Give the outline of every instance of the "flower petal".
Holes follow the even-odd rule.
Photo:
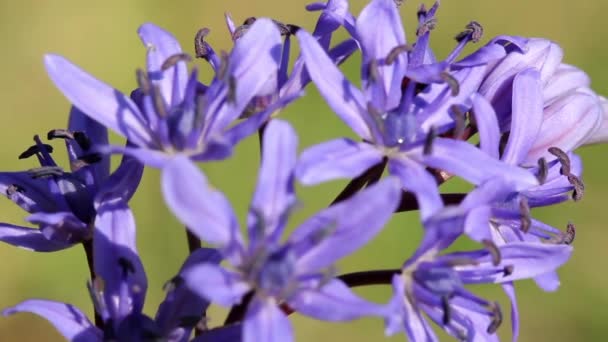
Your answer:
[[[90,231],[87,225],[83,222],[71,212],[60,212],[48,213],[38,212],[27,217],[26,220],[31,223],[38,225],[41,231],[46,238],[60,244],[65,244],[69,245],[85,241],[86,239],[90,238]]]
[[[90,118],[76,107],[72,106],[69,116],[68,130],[72,132],[84,132],[92,145],[106,145],[109,141],[107,128],[96,121]],[[91,165],[90,168],[93,172],[94,184],[98,184],[103,181],[109,176],[110,168],[110,157],[102,155],[100,160]],[[80,145],[75,140],[66,140],[66,144],[70,161],[73,162],[79,158],[91,152],[92,151],[83,151]]]
[[[479,184],[491,178],[500,177],[515,184],[516,190],[523,190],[538,185],[538,181],[534,175],[526,170],[515,166],[511,166],[505,163],[490,157],[472,145],[466,142],[442,138],[436,138],[432,144],[432,153],[428,155],[423,155],[421,148],[411,151],[417,154],[416,158],[420,158],[424,164],[447,172],[461,177],[473,184]]]
[[[511,122],[509,138],[501,159],[507,163],[513,165],[518,165],[525,160],[527,154],[534,143],[539,133],[543,119],[543,111],[542,92],[540,80],[540,74],[535,68],[528,68],[516,75],[513,81],[513,96]]]
[[[261,300],[254,298],[248,308],[246,316],[243,325],[243,342],[257,342],[261,341],[268,342],[290,342],[294,340],[292,328],[288,318],[272,300]]]
[[[362,92],[349,82],[338,68],[333,63],[326,53],[318,43],[315,38],[303,30],[299,30],[296,35],[299,41],[302,55],[309,75],[333,111],[357,134],[364,139],[368,140],[372,140],[371,121],[367,112]]]
[[[230,204],[220,192],[212,189],[203,173],[186,157],[178,156],[165,166],[162,172],[162,189],[166,203],[172,211],[188,228],[205,242],[224,247],[239,238],[238,225]]]
[[[38,229],[7,224],[8,223],[0,223],[0,241],[7,243],[14,246],[28,250],[40,252],[52,252],[68,248],[73,244],[69,244],[47,239],[42,232]]]
[[[345,138],[341,138],[316,145],[309,148],[302,153],[296,167],[296,176],[300,182],[306,185],[313,185],[330,180],[344,178],[352,178],[358,176],[374,165],[380,163],[383,157],[380,151],[373,146],[367,143],[356,142]]]
[[[503,289],[507,295],[511,304],[511,311],[512,333],[512,341],[515,342],[518,340],[519,332],[519,315],[516,297],[515,290],[513,282],[508,282],[503,284],[502,285]]]
[[[58,302],[36,299],[31,299],[20,303],[13,307],[3,310],[2,315],[6,316],[21,312],[29,312],[40,316],[46,319],[69,341],[103,341],[103,333],[91,323],[84,313],[72,305]]]
[[[145,147],[139,147],[128,144],[125,146],[106,145],[95,148],[99,153],[106,154],[123,154],[134,158],[143,164],[149,166],[156,168],[162,168],[169,162],[172,157],[170,154],[158,150]]]
[[[501,137],[498,123],[495,111],[489,102],[483,97],[477,94],[475,94],[472,99],[473,103],[473,113],[479,133],[480,149],[490,156],[496,159],[499,159],[499,145]]]
[[[95,198],[95,207],[99,206],[101,202],[113,199],[120,199],[126,202],[128,202],[134,194],[137,189],[143,175],[144,165],[132,157],[124,155],[119,166],[101,186]]]
[[[138,146],[148,146],[152,144],[152,137],[142,120],[140,111],[132,100],[117,90],[93,77],[63,57],[57,55],[47,54],[45,58],[45,65],[49,76],[70,102],[84,113],[101,124],[126,137]]]
[[[590,144],[602,143],[608,141],[608,100],[602,96],[599,96],[600,103],[602,107],[602,116],[600,120],[600,123],[596,130],[591,135],[587,137],[584,143],[585,145]]]
[[[104,286],[103,295],[111,317],[118,323],[132,313],[138,313],[142,311],[147,287],[147,280],[142,263],[137,253],[135,223],[132,213],[125,203],[117,200],[102,202],[97,211],[93,241],[94,273],[103,280]]]
[[[151,81],[159,85],[161,93],[166,102],[171,106],[175,106],[182,102],[185,92],[188,76],[186,63],[182,61],[177,62],[174,66],[163,71],[162,66],[169,57],[182,53],[181,47],[178,41],[172,34],[158,26],[151,23],[145,23],[139,27],[138,33],[142,42],[145,46],[147,50],[147,71]]]
[[[49,188],[47,179],[37,178],[33,178],[29,172],[0,172],[0,194],[5,196],[26,211],[32,213],[41,211],[46,212],[53,212],[59,209],[55,201],[54,197]]]
[[[214,263],[199,263],[190,267],[186,267],[181,273],[181,275],[189,289],[201,297],[209,301],[225,306],[231,306],[240,303],[244,295],[250,290],[250,286],[243,280],[239,274],[227,270]]]
[[[407,158],[390,158],[388,165],[389,173],[396,176],[400,179],[402,185],[405,189],[414,193],[419,206],[421,219],[424,221],[443,207],[443,202],[439,194],[438,186],[435,180],[425,168],[417,163]]]
[[[341,281],[336,278],[318,289],[302,289],[297,292],[296,295],[288,300],[289,305],[297,312],[324,321],[347,321],[352,320],[366,316],[374,315],[378,316],[383,314],[385,310],[380,305],[369,302],[356,295],[352,290]]]
[[[349,199],[328,208],[310,218],[294,231],[290,238],[298,255],[297,268],[300,273],[317,272],[323,268],[331,265],[337,260],[355,251],[372,239],[381,230],[392,215],[399,203],[401,195],[401,187],[399,181],[393,177],[389,177],[355,195]]]

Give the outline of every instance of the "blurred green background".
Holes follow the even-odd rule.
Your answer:
[[[68,103],[47,78],[41,60],[47,51],[62,54],[101,79],[126,92],[135,86],[134,69],[144,66],[144,50],[135,32],[139,24],[151,21],[173,32],[187,52],[193,53],[193,35],[203,26],[211,28],[209,40],[216,50],[229,50],[231,45],[223,19],[224,11],[230,12],[238,23],[250,16],[270,16],[284,22],[296,23],[311,31],[318,14],[304,12],[305,1],[256,0],[252,1],[183,1],[137,0],[127,1],[27,0],[19,1],[0,1],[0,40],[4,47],[0,59],[0,102],[3,113],[0,117],[0,161],[2,170],[23,170],[34,166],[34,160],[17,160],[17,155],[32,143],[32,134],[45,134],[49,129],[65,127]],[[562,229],[570,219],[578,227],[573,258],[560,270],[562,285],[557,293],[543,293],[529,281],[517,284],[522,323],[521,341],[539,341],[602,340],[608,331],[608,275],[602,265],[608,256],[606,224],[608,217],[604,199],[608,193],[608,184],[600,178],[605,174],[607,146],[593,146],[581,150],[586,167],[584,177],[587,188],[584,200],[534,212],[536,217]],[[433,35],[433,45],[438,56],[445,56],[454,44],[452,37],[472,19],[484,24],[485,40],[498,33],[552,38],[564,47],[567,62],[578,66],[590,73],[596,92],[608,94],[607,46],[608,28],[604,23],[608,2],[600,0],[518,0],[506,1],[477,0],[473,1],[444,1],[438,15],[439,25]],[[91,306],[85,286],[88,274],[83,252],[79,247],[53,254],[37,254],[0,244],[0,307],[4,308],[27,298],[44,298],[72,303],[91,314]],[[137,220],[139,250],[148,273],[149,283],[146,312],[152,316],[163,296],[162,284],[174,275],[186,255],[185,237],[180,225],[165,207],[159,189],[159,172],[148,169],[139,191],[131,203]],[[339,266],[343,272],[381,267],[398,267],[419,241],[421,231],[415,214],[399,214],[381,235],[359,253],[344,260]],[[223,190],[243,218],[254,185],[258,162],[257,140],[254,136],[239,147],[234,158],[226,162],[203,166],[214,185]],[[283,117],[295,124],[300,136],[300,149],[339,135],[350,135],[349,130],[332,115],[313,87],[308,87],[308,96],[291,107]],[[298,341],[337,338],[353,342],[379,340],[384,336],[382,322],[373,319],[341,324],[320,323],[303,317],[293,316]],[[59,341],[63,338],[46,321],[33,315],[22,314],[0,319],[0,341]],[[346,183],[334,182],[319,187],[298,189],[303,206],[293,221],[298,222],[326,205]],[[24,213],[7,200],[1,200],[1,221],[23,224]],[[409,0],[401,9],[408,33],[413,36],[415,12],[419,2]],[[499,299],[508,318],[508,307],[498,287],[483,286],[474,289],[485,297]],[[388,286],[361,290],[362,294],[379,302],[388,299]],[[220,325],[227,310],[213,307],[210,326]],[[357,81],[358,61],[357,57],[343,67]],[[357,15],[367,1],[351,1],[351,12]],[[461,182],[453,181],[443,188],[448,191],[466,188]],[[197,60],[204,77],[209,77],[211,69]],[[56,157],[65,162],[62,144],[57,144]],[[510,338],[509,321],[501,329],[501,336]],[[405,340],[399,334],[390,340]]]

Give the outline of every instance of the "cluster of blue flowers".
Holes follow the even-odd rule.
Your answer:
[[[215,74],[209,85],[198,82],[198,69],[170,33],[152,24],[143,24],[138,32],[147,53],[147,68],[136,72],[137,88],[128,96],[97,79],[59,55],[46,55],[45,65],[51,79],[72,104],[68,128],[49,131],[47,139],[64,139],[70,159],[69,171],[57,165],[51,155],[54,149],[39,138],[19,158],[36,157],[41,166],[24,172],[0,172],[0,191],[30,214],[26,219],[34,228],[0,223],[0,241],[42,253],[83,245],[92,277],[87,285],[96,313],[92,320],[72,305],[46,300],[28,300],[3,311],[4,315],[30,311],[47,319],[70,341],[292,341],[294,336],[288,316],[294,312],[324,321],[347,321],[370,315],[384,321],[386,335],[404,333],[410,341],[437,341],[432,323],[457,339],[469,341],[494,341],[504,313],[497,303],[467,290],[467,284],[500,284],[510,300],[513,340],[518,338],[519,320],[514,281],[532,278],[544,291],[554,291],[560,286],[556,270],[571,257],[575,228],[570,222],[562,231],[530,217],[530,209],[583,198],[582,160],[572,151],[582,145],[608,141],[608,101],[592,92],[587,74],[562,62],[562,48],[549,40],[500,35],[464,57],[463,48],[482,39],[483,27],[472,21],[456,37],[455,47],[446,57],[437,58],[429,46],[439,4],[417,10],[418,24],[414,39],[406,40],[399,12],[400,0],[372,0],[356,18],[349,12],[347,0],[311,4],[306,9],[321,12],[314,31],[264,18],[248,18],[238,27],[228,15],[225,20],[235,45],[229,53],[216,53],[204,39],[210,30],[202,28],[195,36],[194,56],[208,61]],[[166,297],[153,318],[142,312],[147,288],[146,272],[137,252],[135,220],[127,202],[137,190],[145,166],[161,169],[161,188],[167,205],[186,228],[190,255],[175,276],[165,284]],[[391,269],[339,274],[333,264],[363,247],[381,231],[394,213],[419,209],[423,239],[409,259]],[[195,163],[229,159],[236,143],[257,132],[260,136],[262,159],[244,230],[240,228],[230,204],[221,192],[212,186]],[[311,81],[331,108],[361,139],[338,138],[306,149],[297,156],[298,138],[290,124],[275,117],[284,108],[304,95],[304,89]],[[284,230],[297,204],[295,182],[312,185],[336,179],[352,179],[330,206],[305,221],[286,237]],[[382,284],[392,287],[393,295],[387,303],[373,303],[353,293],[352,287]],[[355,53],[361,53],[361,86],[353,85],[337,66]],[[475,186],[469,194],[442,194],[437,187],[452,177],[460,177]],[[223,326],[207,328],[206,310],[211,303],[232,308]],[[473,239],[480,247],[470,251],[445,251],[459,238]],[[110,145],[107,129],[127,138],[124,146]],[[290,68],[291,43],[296,39],[302,52]],[[350,38],[332,45],[332,34],[343,27]],[[123,154],[121,164],[110,174],[110,154]],[[214,247],[202,249],[201,241]]]

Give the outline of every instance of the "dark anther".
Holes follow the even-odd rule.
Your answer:
[[[136,271],[135,267],[132,262],[127,259],[123,257],[119,257],[121,258],[118,258],[118,263],[119,265],[122,269],[123,273],[123,277],[127,277],[129,273],[134,274]]]
[[[432,152],[432,148],[433,142],[437,135],[436,132],[435,127],[431,126],[425,140],[423,148],[423,154],[426,155],[430,155]]]
[[[225,51],[221,51],[220,55],[221,59],[221,63],[217,72],[217,76],[218,78],[223,80],[228,72],[229,56]]]
[[[292,33],[290,29],[289,26],[279,21],[272,19],[273,23],[279,28],[279,31],[281,35],[282,36],[293,34]]]
[[[258,19],[255,17],[249,17],[244,20],[243,25],[251,25]]]
[[[10,197],[16,193],[24,193],[25,191],[26,190],[22,187],[16,184],[11,184],[7,187],[6,191],[6,195],[9,197]]]
[[[65,139],[74,139],[72,132],[69,131],[65,129],[56,129],[49,131],[47,134],[47,139],[49,140],[58,139],[56,138]]]
[[[91,147],[91,142],[87,135],[84,132],[80,131],[75,131],[77,132],[73,132],[74,139],[78,144],[82,150],[86,151],[90,149]]]
[[[567,175],[568,180],[570,183],[574,188],[572,195],[572,199],[575,201],[580,201],[584,195],[584,191],[585,187],[583,182],[580,178],[573,174],[568,174],[570,175]]]
[[[82,168],[98,162],[102,160],[102,155],[98,153],[93,153],[85,155],[84,155],[73,161],[70,166],[73,171],[74,171],[78,170]]]
[[[165,105],[160,89],[157,85],[153,85],[152,88],[152,95],[153,105],[156,112],[158,116],[163,117],[163,118],[167,116],[167,113]]]
[[[530,208],[527,200],[524,196],[524,198],[522,198],[519,204],[520,211],[521,229],[526,234],[529,230],[531,225],[531,221]]]
[[[485,239],[481,241],[485,247],[489,252],[491,256],[492,260],[492,264],[495,266],[499,265],[501,261],[501,254],[499,249],[495,243],[490,240]]]
[[[395,47],[390,51],[385,60],[386,65],[391,65],[397,59],[399,55],[405,52],[409,52],[413,49],[410,45],[404,44],[403,45],[399,45]]]
[[[35,155],[38,153],[42,152],[41,148],[45,150],[45,152],[50,153],[54,152],[53,151],[53,147],[47,144],[43,144],[37,145],[39,144],[31,146],[27,149],[27,150],[21,153],[18,158],[21,159],[25,159]]]
[[[427,14],[427,10],[425,5],[423,4],[421,4],[417,12],[417,18],[425,17]]]
[[[508,265],[503,268],[503,276],[506,277],[512,274],[514,270],[514,266],[512,265]]]
[[[455,125],[453,133],[453,138],[459,140],[460,140],[464,137],[464,133],[466,126],[466,117],[458,105],[452,105],[450,108],[453,114],[455,122]]]
[[[302,27],[292,24],[286,24],[286,25],[289,30],[291,35],[295,35],[301,28]]]
[[[548,168],[546,160],[543,156],[542,158],[538,159],[538,171],[537,178],[540,184],[544,184],[547,178],[548,172]]]
[[[379,78],[379,69],[377,60],[373,59],[372,59],[369,64],[368,67],[368,77],[372,82],[376,82]]]
[[[561,174],[566,176],[570,174],[571,172],[571,165],[570,160],[567,154],[562,150],[557,147],[549,147],[548,152],[555,156],[558,160],[562,166],[561,170]]]
[[[201,58],[208,59],[209,57],[209,48],[205,41],[205,37],[209,34],[210,30],[207,28],[200,28],[202,29],[198,30],[196,34],[194,39],[195,55],[196,58]]]
[[[448,325],[451,319],[451,310],[449,304],[449,300],[448,296],[442,296],[441,299],[441,303],[443,311],[443,317],[442,321],[444,325]]]
[[[179,62],[183,61],[184,62],[189,62],[192,60],[191,56],[186,53],[178,53],[169,57],[165,60],[161,66],[161,70],[164,71],[174,66]]]
[[[236,79],[235,77],[231,75],[228,79],[228,88],[227,99],[229,103],[235,103],[236,101],[236,87],[237,89],[236,83]]]
[[[489,325],[487,329],[487,334],[491,334],[495,333],[502,323],[503,319],[503,317],[501,309],[498,303],[494,302],[492,303],[491,303],[489,308],[493,314],[492,317],[491,323]]]
[[[136,77],[139,89],[141,90],[144,95],[149,95],[151,91],[151,84],[147,74],[144,70],[138,68],[136,71]]]
[[[576,230],[575,225],[570,222],[567,225],[566,233],[564,235],[563,243],[569,245],[574,241],[576,233]]]
[[[416,34],[417,36],[421,36],[429,32],[435,28],[436,26],[437,20],[434,18],[430,18],[421,23],[417,29]]]
[[[53,176],[60,176],[64,173],[63,172],[62,168],[55,166],[42,166],[44,167],[35,168],[28,170],[28,172],[32,178],[41,178]]]
[[[183,284],[183,278],[178,275],[176,275],[165,283],[162,288],[164,292],[168,292],[172,291]]]
[[[251,25],[245,24],[244,25],[237,27],[233,33],[232,37],[233,41],[235,41],[242,37],[249,29]]]
[[[442,71],[440,74],[441,79],[445,81],[448,85],[450,87],[451,93],[452,96],[456,96],[459,94],[460,88],[458,80],[456,79],[446,71]]]
[[[458,34],[455,38],[458,42],[460,42],[467,37],[470,36],[471,40],[476,43],[480,40],[483,34],[483,27],[479,23],[475,21],[471,21],[468,25],[467,23],[466,29]]]

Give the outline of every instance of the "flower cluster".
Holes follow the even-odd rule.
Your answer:
[[[19,158],[36,157],[41,165],[23,172],[0,172],[0,187],[5,196],[29,213],[26,220],[38,228],[0,223],[0,241],[22,248],[46,253],[83,244],[91,275],[87,286],[96,314],[92,320],[72,305],[46,300],[29,300],[3,310],[4,316],[26,311],[45,317],[70,341],[292,341],[294,336],[288,316],[294,312],[324,321],[347,321],[370,315],[385,322],[385,334],[404,333],[410,341],[437,341],[433,324],[461,341],[492,341],[504,318],[499,303],[472,293],[468,284],[500,284],[510,300],[513,340],[519,336],[519,318],[514,281],[532,278],[543,291],[555,291],[560,286],[556,270],[570,258],[576,229],[570,222],[563,231],[532,218],[530,209],[583,198],[582,161],[573,151],[579,146],[606,141],[608,102],[590,89],[587,74],[562,62],[562,49],[550,40],[498,35],[467,56],[463,48],[482,39],[483,27],[472,20],[456,37],[455,48],[446,56],[438,59],[429,44],[437,21],[438,2],[428,9],[421,5],[414,39],[406,39],[399,11],[401,1],[371,0],[357,17],[351,14],[346,0],[310,4],[306,9],[321,12],[312,34],[302,27],[265,18],[247,18],[239,27],[228,14],[225,19],[234,45],[231,51],[218,53],[204,40],[210,31],[204,27],[195,35],[194,56],[208,61],[214,74],[209,84],[200,83],[192,58],[169,32],[149,23],[137,30],[146,50],[147,66],[135,72],[137,87],[128,96],[92,76],[61,56],[49,54],[44,60],[48,74],[72,105],[67,129],[50,130],[47,139],[65,139],[71,171],[59,167],[51,155],[54,149],[39,138]],[[166,297],[153,318],[142,311],[148,284],[137,250],[135,218],[128,205],[146,166],[161,169],[161,189],[168,208],[186,226],[189,254],[177,274],[165,284]],[[424,239],[410,257],[392,269],[340,274],[335,262],[357,251],[376,236],[395,212],[418,210]],[[211,184],[195,163],[230,159],[235,144],[257,132],[260,137],[262,158],[257,181],[243,230],[227,198]],[[298,138],[290,124],[276,117],[284,107],[303,96],[306,85],[313,83],[334,113],[361,139],[339,138],[309,147],[297,156]],[[351,179],[346,187],[329,206],[286,233],[289,219],[298,208],[295,182],[309,186],[336,179]],[[381,284],[393,289],[387,303],[374,303],[354,293],[352,287]],[[361,86],[352,84],[338,66],[354,53],[361,53]],[[223,326],[208,328],[206,310],[211,303],[231,308]],[[440,193],[439,186],[456,176],[475,186],[470,193]],[[473,250],[457,251],[451,248],[457,239],[470,239],[479,246]],[[108,128],[127,139],[124,146],[109,145]],[[332,46],[332,35],[342,27],[350,37]],[[110,174],[110,154],[123,154],[122,163]],[[301,54],[290,64],[292,39],[299,44]]]

